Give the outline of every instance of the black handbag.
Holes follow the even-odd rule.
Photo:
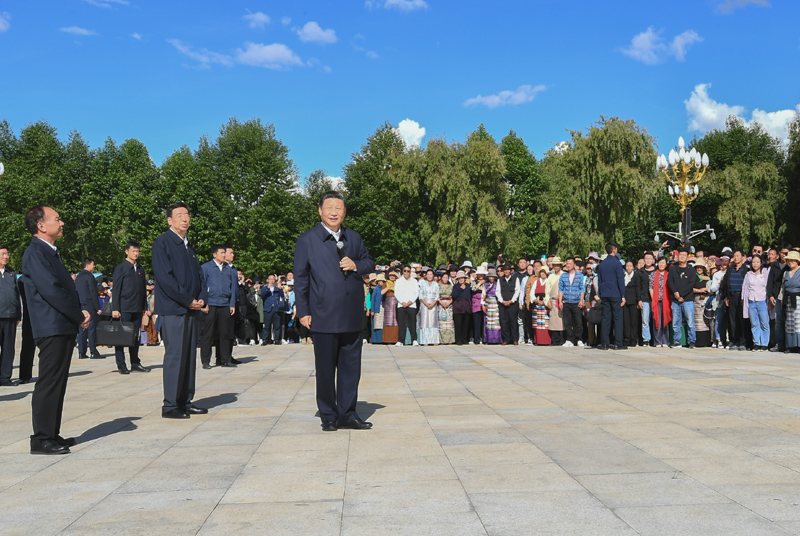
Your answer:
[[[601,324],[602,320],[602,310],[600,305],[597,304],[588,310],[587,317],[587,322],[597,325]]]
[[[136,346],[139,338],[139,326],[132,322],[124,322],[118,319],[98,321],[96,327],[96,344],[102,346],[113,346],[131,347]]]

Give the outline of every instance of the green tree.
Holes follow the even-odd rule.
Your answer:
[[[513,230],[509,235],[507,252],[514,257],[545,253],[548,245],[548,238],[541,225],[542,221],[537,202],[542,186],[541,164],[517,134],[513,130],[501,141],[500,150],[506,165],[506,172],[504,177],[509,189],[509,199],[510,225]]]
[[[780,212],[787,224],[787,231],[786,236],[797,242],[797,238],[800,234],[800,212],[796,209],[800,204],[800,113],[798,113],[788,126],[789,136],[785,163],[782,170],[782,174],[786,182],[787,190],[787,198],[783,203]]]

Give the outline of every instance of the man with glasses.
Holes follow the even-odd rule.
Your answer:
[[[192,401],[195,391],[196,355],[202,318],[201,313],[208,299],[208,290],[200,264],[186,237],[191,219],[187,203],[178,202],[170,205],[166,212],[169,229],[155,240],[152,247],[152,266],[155,277],[155,313],[161,316],[161,332],[165,347],[163,371],[163,381],[164,397],[161,417],[173,419],[187,419],[192,414],[206,414],[209,410],[193,406]]]
[[[411,267],[405,264],[402,268],[402,276],[395,284],[395,296],[398,302],[397,313],[397,318],[399,330],[399,336],[396,346],[404,346],[406,329],[410,329],[410,335],[413,347],[418,345],[417,339],[416,326],[417,307],[416,303],[419,296],[419,285],[417,281],[411,278]]]

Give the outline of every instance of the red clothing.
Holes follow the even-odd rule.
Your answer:
[[[671,305],[671,301],[667,281],[667,272],[655,271],[654,278],[652,304],[652,309],[654,317],[654,325],[656,329],[660,329],[667,325],[672,320]],[[662,289],[662,297],[660,301],[658,288]]]

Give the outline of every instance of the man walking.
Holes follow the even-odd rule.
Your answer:
[[[563,319],[566,342],[562,345],[567,347],[584,346],[581,340],[583,330],[582,309],[584,304],[585,290],[585,282],[583,274],[576,271],[574,257],[568,257],[565,264],[565,272],[561,274],[559,281],[559,299],[563,307]]]
[[[319,204],[320,224],[298,236],[294,259],[295,300],[297,316],[302,324],[313,333],[317,385],[316,396],[323,431],[335,431],[343,427],[361,430],[372,428],[372,424],[361,419],[357,412],[358,388],[361,374],[363,294],[361,276],[372,271],[374,264],[359,234],[342,226],[346,213],[345,200],[339,192],[331,191],[322,195]]]
[[[625,282],[625,271],[617,255],[618,251],[617,245],[609,242],[606,246],[607,257],[599,263],[597,268],[598,280],[598,294],[601,300],[602,313],[601,342],[599,349],[607,351],[610,347],[610,334],[612,319],[615,327],[615,344],[617,350],[624,350],[628,348],[624,345],[623,314],[626,293]]]
[[[82,306],[71,275],[63,265],[55,241],[63,235],[63,223],[56,211],[49,207],[39,205],[29,210],[25,218],[26,227],[33,237],[23,256],[22,269],[28,309],[30,310],[33,335],[39,349],[39,373],[31,400],[33,433],[30,440],[30,454],[65,454],[70,452],[69,447],[75,445],[75,438],[61,438],[60,429],[70,363],[79,327],[86,330],[91,319],[90,311]]]
[[[84,309],[90,311],[92,317],[90,322],[88,328],[81,328],[78,337],[79,360],[87,358],[87,345],[93,359],[101,359],[105,357],[100,355],[96,347],[96,326],[102,312],[99,300],[97,281],[93,274],[95,267],[95,260],[90,257],[86,257],[83,261],[83,269],[76,277],[74,282],[82,305]]]
[[[10,258],[8,247],[0,244],[0,386],[16,386],[11,378],[15,353],[16,329],[21,319],[20,296],[16,274],[8,265]]]
[[[140,329],[146,306],[146,282],[144,270],[138,262],[140,251],[139,242],[129,241],[125,249],[126,259],[116,266],[113,272],[113,282],[112,317],[121,321],[133,323],[136,329]],[[140,372],[150,372],[149,368],[143,366],[138,355],[139,351],[140,337],[136,336],[135,345],[129,348],[131,366],[130,370]],[[124,347],[118,345],[114,351],[119,374],[130,374],[125,362]]]
[[[209,297],[200,264],[186,237],[191,220],[188,205],[179,201],[170,205],[166,212],[169,229],[155,240],[152,249],[152,265],[155,278],[155,313],[161,316],[161,333],[165,348],[163,371],[163,382],[164,398],[162,408],[162,418],[187,419],[192,414],[206,414],[209,410],[193,406],[192,401],[195,391],[196,355],[201,319],[201,311]]]
[[[693,267],[688,266],[688,249],[683,249],[679,252],[678,263],[671,268],[668,275],[668,286],[672,296],[673,347],[681,347],[681,335],[683,319],[686,319],[687,329],[686,341],[689,348],[695,348],[696,336],[694,317],[694,288],[697,281],[697,273]]]
[[[212,260],[202,265],[202,269],[208,294],[207,304],[202,310],[203,314],[201,348],[201,360],[203,369],[211,369],[210,359],[215,330],[219,339],[217,347],[217,359],[221,367],[237,367],[231,362],[232,354],[232,342],[233,333],[231,319],[236,311],[238,292],[238,285],[235,285],[230,266],[225,260],[226,250],[225,246],[219,245],[212,248]]]

